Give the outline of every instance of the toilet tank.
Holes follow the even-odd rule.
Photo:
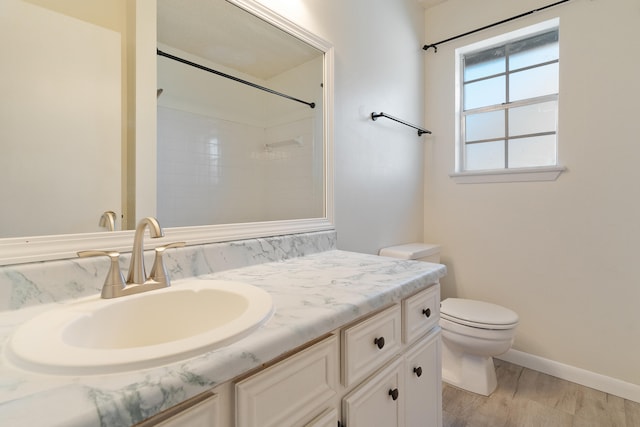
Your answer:
[[[420,243],[412,243],[384,248],[379,251],[379,255],[401,259],[417,260],[427,262],[440,263],[440,246],[436,244]]]

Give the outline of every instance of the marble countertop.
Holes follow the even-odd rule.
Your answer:
[[[0,425],[23,426],[128,426],[154,415],[189,398],[212,388],[367,314],[396,302],[438,281],[446,272],[444,265],[401,260],[337,250],[330,250],[306,256],[215,273],[200,277],[244,282],[260,287],[272,295],[275,307],[275,314],[265,325],[247,337],[230,345],[186,360],[149,369],[115,374],[73,377],[36,374],[16,369],[4,358],[4,347],[13,330],[34,316],[52,308],[54,303],[0,313],[0,346],[3,354],[0,360]],[[180,281],[174,281],[173,286],[180,286]]]

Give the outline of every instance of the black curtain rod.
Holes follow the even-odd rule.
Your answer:
[[[268,88],[239,78],[213,69],[201,65],[167,53],[157,49],[157,55],[162,56],[205,71],[215,74],[258,89],[307,105],[311,108],[315,108],[315,102],[307,102]]]
[[[422,49],[426,51],[432,47],[437,54],[437,46],[441,44],[446,43],[453,40],[464,37],[471,34],[496,26],[500,25],[507,22],[512,21],[537,12],[538,12],[567,2],[571,0],[561,0],[543,7],[532,10],[500,21],[453,37],[431,44],[425,44]]]
[[[371,117],[373,121],[380,117],[384,117],[400,123],[407,126],[418,130],[418,136],[420,136],[425,133],[429,134],[433,133],[430,131],[415,125],[409,123],[387,114],[383,112],[378,113],[372,112]]]

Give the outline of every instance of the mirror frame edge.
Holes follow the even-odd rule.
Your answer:
[[[316,218],[200,226],[165,228],[165,239],[180,241],[186,241],[188,246],[282,235],[335,230],[334,214],[333,123],[334,47],[328,42],[253,0],[226,0],[324,52],[324,98],[323,102],[324,156],[324,194],[325,218]],[[100,249],[107,248],[125,253],[131,251],[134,229],[116,232],[102,232],[60,235],[7,238],[0,238],[0,266],[36,262],[75,258],[79,250]]]

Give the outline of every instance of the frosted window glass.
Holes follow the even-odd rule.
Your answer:
[[[544,166],[556,165],[556,139],[555,135],[549,135],[543,136],[510,140],[509,145],[508,164],[509,168]]]
[[[467,84],[464,85],[464,109],[467,110],[481,107],[491,105],[501,104],[505,102],[506,97],[505,82],[505,77],[503,76],[498,77]]]
[[[510,78],[509,82],[510,88],[510,101],[514,101],[541,96],[558,93],[558,63],[554,63],[548,65],[510,74]]]
[[[509,135],[514,136],[545,132],[555,132],[557,127],[557,100],[543,103],[530,105],[509,109]]]
[[[500,169],[505,167],[504,141],[495,141],[491,142],[470,144],[465,145],[466,153],[466,170]]]
[[[506,70],[506,62],[504,54],[504,47],[497,49],[493,49],[465,56],[464,81],[468,81],[497,74],[504,73]]]
[[[480,113],[467,115],[465,124],[466,128],[465,132],[467,141],[471,141],[505,137],[505,111],[494,111],[492,112]]]
[[[526,50],[510,55],[509,60],[509,69],[514,70],[558,59],[559,51],[559,46],[557,42],[552,44],[548,44],[532,49]]]

